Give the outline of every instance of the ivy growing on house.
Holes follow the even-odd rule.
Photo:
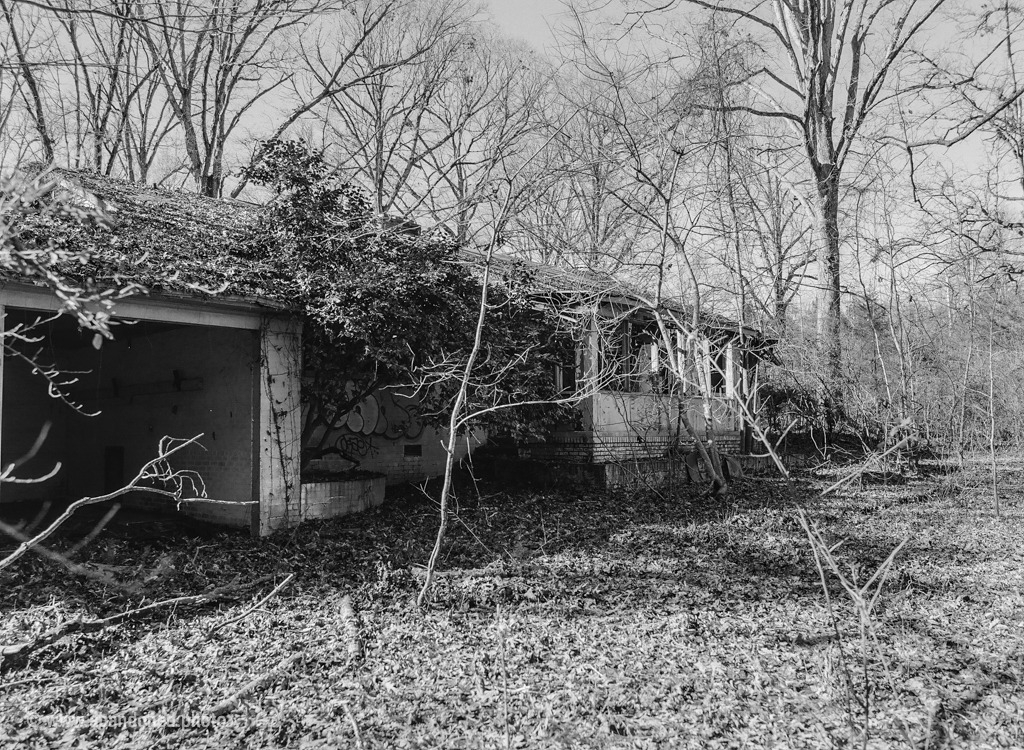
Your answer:
[[[303,321],[303,466],[333,453],[358,463],[331,439],[360,401],[388,384],[415,386],[421,406],[420,417],[432,425],[441,421],[457,384],[456,375],[470,348],[480,292],[479,282],[454,241],[442,230],[424,230],[412,222],[374,214],[360,188],[340,180],[323,155],[295,142],[275,140],[262,143],[246,173],[248,180],[271,189],[274,194],[244,251],[255,258],[282,265],[295,290],[294,304]],[[472,399],[485,406],[555,400],[558,396],[552,375],[556,364],[572,361],[573,342],[551,306],[541,304],[529,291],[529,275],[514,269],[490,285],[486,355],[473,373]],[[566,408],[543,404],[491,411],[477,426],[517,435],[540,432],[567,418]]]

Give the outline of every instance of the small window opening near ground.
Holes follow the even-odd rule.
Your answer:
[[[418,457],[422,457],[422,445],[416,444],[406,444],[404,447],[404,456],[407,458]]]

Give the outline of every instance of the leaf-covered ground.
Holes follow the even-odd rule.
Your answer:
[[[239,534],[201,535],[168,527],[110,527],[74,558],[135,587],[134,591],[69,574],[48,560],[28,557],[0,579],[0,645],[27,642],[75,617],[99,618],[165,598],[270,576],[231,601],[158,610],[149,618],[75,635],[0,665],[0,743],[20,747],[258,747],[469,748],[840,747],[860,742],[866,725],[870,747],[1024,747],[1024,552],[1024,472],[1020,463],[1003,463],[1001,517],[996,519],[980,465],[966,474],[932,474],[895,487],[858,485],[822,500],[817,493],[836,476],[805,477],[793,497],[775,480],[746,480],[726,504],[700,498],[690,486],[674,492],[505,492],[493,486],[462,492],[433,606],[424,612],[411,606],[436,525],[436,509],[416,492],[392,498],[381,509],[256,541]],[[834,578],[829,579],[834,622],[796,508],[804,506],[828,543],[846,540],[835,552],[848,574],[866,579],[904,537],[909,537],[875,609],[877,644],[863,660],[858,621]],[[250,682],[269,673],[228,712],[213,718],[211,711]],[[245,617],[232,623],[291,572],[291,585]],[[357,624],[345,616],[344,595],[354,602]]]

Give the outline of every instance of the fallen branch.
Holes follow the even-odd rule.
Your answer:
[[[43,677],[28,678],[7,683],[0,684],[0,692],[1,692],[14,687],[27,684],[52,682],[55,678],[50,676],[41,676]]]
[[[54,643],[71,634],[101,631],[106,628],[127,621],[140,618],[154,611],[171,606],[191,606],[228,598],[242,590],[256,586],[268,580],[270,576],[265,576],[241,587],[235,582],[202,594],[177,597],[157,602],[102,619],[85,621],[79,618],[66,623],[32,641],[0,647],[0,660],[16,657],[24,657],[34,651]]]
[[[269,671],[247,683],[232,695],[215,706],[211,711],[213,715],[220,716],[228,713],[238,706],[242,698],[266,684],[278,674],[287,670],[302,657],[302,652],[285,658]]]
[[[837,481],[820,493],[821,497],[864,475],[871,467],[880,465],[882,459],[894,452],[901,449],[909,443],[910,436],[904,438],[881,454],[871,456],[865,461],[863,465],[857,468],[846,476]]]
[[[159,699],[137,707],[127,709],[115,715],[117,719],[122,719],[126,717],[140,715],[148,712],[154,709],[171,702],[180,696],[172,694]]]
[[[342,620],[347,649],[349,658],[353,660],[361,658],[363,654],[363,647],[358,619],[350,595],[346,594],[342,597],[339,607],[339,614]]]
[[[352,726],[356,742],[357,750],[362,750],[363,746],[361,736],[358,725],[348,705],[348,703],[343,700],[341,702],[351,726]]]
[[[214,626],[206,633],[208,637],[213,635],[217,630],[240,621],[244,619],[262,606],[291,582],[294,577],[294,573],[290,574],[268,594],[262,599],[239,615]]]

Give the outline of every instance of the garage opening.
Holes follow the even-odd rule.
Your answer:
[[[254,420],[258,412],[259,356],[258,333],[252,330],[146,321],[120,322],[114,327],[115,339],[97,342],[93,332],[80,329],[72,317],[62,316],[42,324],[34,341],[16,343],[18,354],[4,356],[0,460],[6,466],[27,456],[42,434],[45,438],[34,456],[17,468],[17,477],[43,477],[59,466],[51,478],[33,484],[4,484],[0,489],[0,503],[64,503],[86,496],[105,494],[124,486],[157,451],[161,437],[189,438],[202,433],[201,446],[190,446],[172,458],[173,468],[196,470],[205,482],[208,497],[233,503],[249,501],[258,496]],[[203,504],[182,507],[188,515],[219,523],[248,528],[255,505]],[[47,319],[51,314],[7,306],[5,328]],[[65,399],[53,398],[51,384],[30,366],[29,359],[56,369]],[[166,509],[170,501],[135,492],[123,501],[126,507]]]

